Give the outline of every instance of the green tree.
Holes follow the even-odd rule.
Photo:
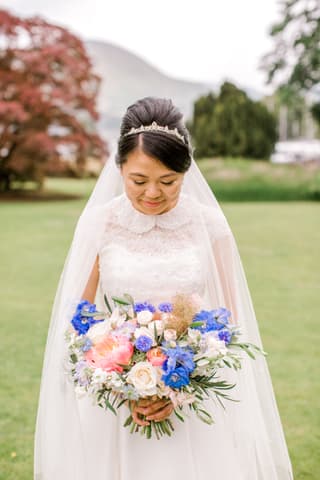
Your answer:
[[[282,77],[282,84],[288,83],[296,89],[308,90],[320,83],[320,5],[318,0],[287,0],[282,2],[281,20],[271,27],[270,34],[274,42],[274,47],[272,51],[263,57],[263,63],[262,67],[266,70],[269,82],[275,80],[277,75]]]
[[[194,104],[193,120],[187,123],[187,126],[192,136],[196,141],[196,151],[195,153],[197,157],[214,155],[216,150],[216,146],[214,138],[212,134],[213,115],[216,98],[214,94],[211,91],[208,95],[202,96],[197,99]]]
[[[245,92],[239,89],[231,83],[225,82],[221,87],[218,97],[211,94],[201,97],[195,102],[193,118],[189,125],[190,131],[195,144],[195,157],[220,155],[225,156],[242,156],[252,158],[269,158],[274,146],[277,137],[276,128],[276,122],[274,117],[261,102],[255,102],[250,99]]]

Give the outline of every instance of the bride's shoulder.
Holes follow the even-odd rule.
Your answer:
[[[114,215],[122,206],[124,201],[123,194],[115,197],[109,201],[101,204],[92,206],[88,206],[83,212],[79,218],[77,226],[79,230],[82,226],[86,228],[92,225],[96,226],[102,224],[106,224],[111,222]]]
[[[211,238],[217,238],[228,235],[232,235],[231,229],[225,216],[222,210],[219,206],[212,205],[212,206],[207,205],[195,199],[192,199],[191,204],[192,204],[193,212],[194,217],[199,221],[206,227]]]
[[[112,214],[114,212],[121,208],[122,208],[125,203],[125,198],[123,194],[121,194],[104,203],[88,208],[86,213],[87,217],[91,216],[95,217],[98,216],[102,216],[105,218],[109,218]]]

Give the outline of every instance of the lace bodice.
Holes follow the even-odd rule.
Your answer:
[[[170,300],[174,294],[179,293],[191,294],[196,293],[203,296],[205,288],[205,281],[204,264],[199,243],[197,239],[197,213],[194,201],[185,195],[181,194],[175,207],[166,213],[159,215],[146,215],[135,209],[125,193],[111,201],[106,210],[106,217],[105,229],[99,249],[100,290],[109,296],[120,296],[128,292],[137,302],[146,300],[156,303]],[[217,222],[213,228],[217,230]]]

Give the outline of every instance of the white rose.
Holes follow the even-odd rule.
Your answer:
[[[97,323],[92,326],[85,335],[95,344],[98,343],[103,339],[103,337],[109,333],[111,328],[110,323],[111,322],[107,319],[102,322]]]
[[[150,363],[146,361],[147,362],[139,362],[132,367],[127,376],[127,381],[133,384],[140,396],[144,396],[153,395],[157,393],[157,372],[155,368]]]
[[[177,336],[177,334],[175,330],[173,329],[165,329],[164,332],[164,339],[167,341],[171,341],[176,340]]]
[[[152,320],[153,316],[152,312],[148,311],[150,310],[145,310],[137,313],[137,320],[140,325],[146,325]]]

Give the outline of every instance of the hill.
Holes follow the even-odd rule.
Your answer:
[[[110,139],[115,139],[118,133],[121,118],[127,107],[138,99],[147,96],[170,97],[183,113],[186,119],[191,116],[193,103],[197,97],[211,90],[216,90],[216,85],[200,83],[169,77],[143,59],[123,48],[109,43],[97,41],[86,41],[87,50],[92,59],[96,72],[103,78],[98,101],[98,105],[101,116],[100,128],[102,134]]]

